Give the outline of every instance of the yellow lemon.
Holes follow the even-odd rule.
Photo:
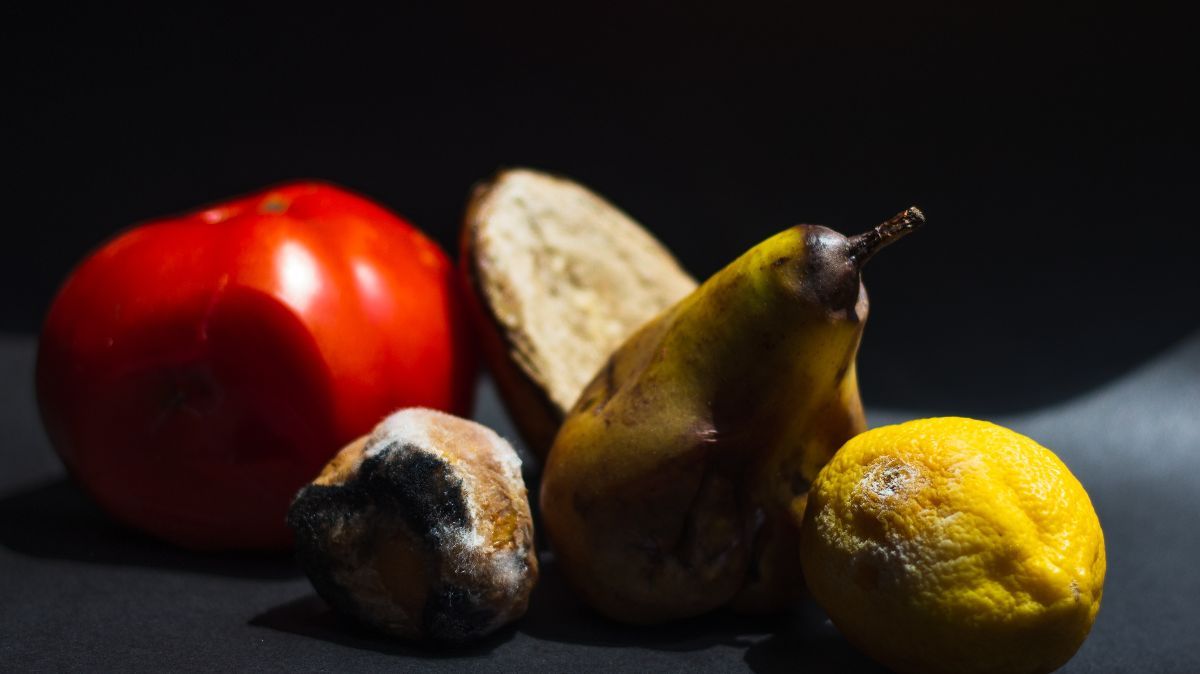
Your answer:
[[[900,672],[1049,672],[1065,663],[1084,641],[1099,609],[1105,572],[1103,535],[1090,499],[1079,482],[1053,453],[1027,437],[990,423],[962,418],[936,418],[868,430],[849,441],[820,472],[807,499],[801,541],[801,560],[810,591],[848,640],[881,663]]]

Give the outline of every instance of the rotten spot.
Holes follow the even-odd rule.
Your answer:
[[[923,488],[928,483],[919,467],[892,457],[879,457],[870,464],[860,482],[860,488],[875,500],[887,501],[898,498],[903,498]]]
[[[364,602],[338,580],[339,572],[344,570],[341,547],[348,541],[358,559],[370,558],[379,538],[408,534],[432,561],[439,558],[453,533],[470,528],[470,516],[462,481],[445,460],[415,446],[394,442],[364,458],[360,466],[345,483],[334,485],[311,484],[299,492],[289,512],[288,523],[295,532],[298,557],[318,593],[333,606],[370,624],[371,602]],[[489,625],[495,613],[471,600],[460,588],[434,583],[423,617],[424,628],[435,638],[452,641],[464,639]],[[431,578],[412,578],[412,583],[429,583]]]

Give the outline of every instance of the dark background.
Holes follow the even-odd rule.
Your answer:
[[[451,247],[471,183],[506,165],[529,165],[573,176],[613,200],[665,241],[696,276],[706,276],[767,235],[799,221],[824,223],[851,234],[914,202],[926,210],[930,228],[873,262],[866,278],[874,302],[860,367],[867,403],[982,413],[1025,409],[1080,392],[1122,373],[1200,326],[1196,265],[1186,241],[1195,227],[1194,80],[1185,21],[1140,2],[1136,10],[1062,5],[1025,9],[1006,3],[967,8],[790,3],[770,10],[724,2],[593,6],[429,3],[439,8],[304,9],[269,7],[116,10],[6,9],[7,165],[6,225],[23,243],[3,247],[1,330],[35,332],[58,283],[91,247],[132,223],[300,176],[325,178],[379,199]]]
[[[1194,251],[1198,189],[1193,23],[1155,6],[943,6],[786,3],[769,9],[731,2],[517,5],[494,3],[309,11],[298,5],[80,10],[48,2],[0,9],[0,152],[5,168],[0,287],[0,666],[69,669],[353,669],[408,667],[497,671],[725,669],[842,671],[872,667],[821,619],[802,615],[787,630],[719,615],[651,632],[604,623],[574,600],[548,558],[529,615],[473,651],[433,653],[363,635],[330,614],[289,559],[187,554],[112,524],[66,479],[37,422],[31,389],[34,335],[58,284],[89,249],[131,224],[292,178],[323,177],[373,197],[411,219],[452,251],[469,186],[504,165],[527,165],[571,176],[610,198],[657,234],[696,276],[706,276],[767,235],[802,220],[858,232],[914,202],[929,214],[929,227],[874,259],[866,274],[873,305],[858,368],[872,424],[945,412],[996,419],[1053,447],[1087,486],[1105,528],[1110,562],[1103,612],[1071,671],[1197,671],[1195,652],[1200,458],[1200,269]],[[493,391],[484,384],[476,418],[514,437]]]

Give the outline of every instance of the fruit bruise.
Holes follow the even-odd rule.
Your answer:
[[[839,445],[865,428],[853,364],[868,307],[859,267],[875,251],[918,226],[924,218],[912,208],[865,235],[848,239],[827,228],[803,225],[786,230],[749,251],[628,340],[587,387],[556,438],[543,478],[542,505],[546,527],[569,581],[599,610],[621,621],[651,623],[699,614],[725,604],[751,612],[777,610],[791,599],[801,586],[795,551],[808,486]]]

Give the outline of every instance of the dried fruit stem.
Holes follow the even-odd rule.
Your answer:
[[[860,268],[879,250],[918,228],[925,223],[925,216],[919,208],[912,206],[877,226],[871,230],[850,238],[849,256],[852,262]]]

